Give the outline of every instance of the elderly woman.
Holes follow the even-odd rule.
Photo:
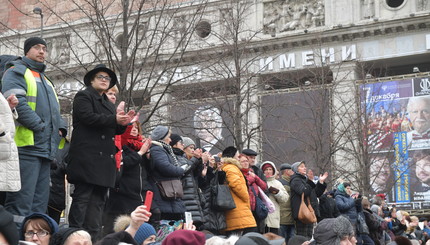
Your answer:
[[[301,162],[297,162],[292,165],[292,169],[294,174],[291,178],[290,184],[291,188],[291,204],[293,217],[295,221],[297,235],[301,235],[310,238],[312,238],[313,224],[306,224],[299,220],[298,216],[301,202],[302,202],[302,194],[304,194],[304,201],[307,206],[308,204],[308,198],[317,217],[319,216],[319,212],[318,203],[317,197],[321,196],[326,188],[326,184],[324,182],[328,175],[328,173],[324,173],[324,175],[320,175],[319,181],[315,184],[309,177],[312,177],[311,170],[308,176],[305,162],[303,161]]]
[[[184,175],[186,171],[190,169],[190,165],[184,165],[181,167],[170,145],[171,139],[171,130],[166,126],[158,126],[151,132],[152,145],[150,149],[151,161],[151,175],[148,180],[154,193],[153,202],[154,208],[158,208],[160,210],[152,210],[153,215],[158,215],[160,219],[169,220],[179,220],[184,218],[184,213],[186,210],[184,203],[180,196],[171,198],[162,196],[160,188],[163,181],[168,182],[178,180],[180,186],[174,186],[177,187],[182,188],[180,180]],[[158,220],[157,216],[154,220]]]
[[[97,65],[94,69],[88,72],[84,77],[85,89],[77,93],[74,99],[73,106],[73,131],[69,154],[69,163],[67,167],[67,177],[70,183],[74,183],[74,190],[72,194],[73,201],[71,205],[69,219],[70,227],[84,228],[90,233],[93,241],[98,240],[102,222],[102,210],[105,205],[108,189],[114,187],[117,168],[116,167],[115,158],[116,148],[114,144],[114,135],[121,134],[126,130],[125,126],[130,122],[135,113],[132,111],[126,114],[123,108],[123,102],[116,108],[107,98],[105,91],[114,86],[117,82],[117,78],[114,72],[103,65]]]
[[[51,218],[45,214],[37,213],[33,213],[25,218],[22,224],[21,231],[21,239],[26,239],[24,240],[35,243],[38,245],[48,245],[50,241],[52,235],[58,231],[58,224]]]
[[[265,161],[261,166],[261,168],[266,177],[268,187],[269,195],[270,200],[274,203],[275,207],[275,212],[269,213],[266,222],[266,232],[271,232],[277,234],[279,230],[280,226],[280,206],[286,204],[289,200],[289,195],[281,182],[274,177],[277,175],[276,165],[270,161]]]
[[[250,162],[248,156],[244,154],[240,154],[239,157],[239,161],[241,165],[241,171],[245,177],[247,181],[248,188],[248,192],[250,197],[251,210],[253,211],[254,217],[256,220],[258,227],[264,228],[264,224],[260,224],[260,221],[264,221],[264,219],[258,219],[255,214],[256,202],[256,196],[258,197],[260,195],[259,186],[262,191],[267,191],[267,186],[266,182],[256,175],[250,165]]]

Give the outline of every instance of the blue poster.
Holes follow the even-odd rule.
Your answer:
[[[396,132],[394,135],[394,153],[395,161],[393,166],[395,175],[395,201],[399,203],[406,202],[411,202],[410,181],[408,161],[408,157],[407,132]]]

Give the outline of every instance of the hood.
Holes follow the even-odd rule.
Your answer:
[[[39,213],[33,213],[25,218],[22,223],[20,235],[22,240],[25,240],[24,235],[24,230],[23,230],[25,223],[29,220],[37,218],[41,218],[46,221],[51,229],[52,232],[50,233],[52,234],[56,233],[58,231],[59,227],[55,220],[52,219],[52,218],[45,214]]]
[[[222,162],[225,164],[231,164],[236,166],[240,169],[242,169],[242,167],[239,161],[233,158],[222,158]]]
[[[272,177],[270,177],[270,178],[274,177],[273,178],[277,175],[278,171],[275,164],[273,162],[269,161],[264,161],[260,166],[260,168],[263,172],[264,174],[263,167],[264,165],[269,164],[271,165],[274,171],[274,173]]]

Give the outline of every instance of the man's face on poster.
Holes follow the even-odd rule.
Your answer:
[[[422,99],[416,99],[410,102],[408,106],[408,111],[410,119],[415,130],[419,133],[423,133],[429,129],[430,127],[430,104],[428,99],[420,98]]]
[[[421,159],[416,162],[416,175],[419,180],[424,183],[429,184],[430,184],[430,156],[427,156]]]
[[[219,140],[221,138],[222,122],[221,116],[217,113],[218,109],[215,108],[213,109],[197,110],[195,117],[195,128],[197,137],[207,143],[212,143],[215,139]]]
[[[378,157],[373,162],[370,167],[370,172],[373,177],[373,185],[379,186],[378,187],[387,185],[387,182],[389,182],[390,174],[390,164],[388,158]]]

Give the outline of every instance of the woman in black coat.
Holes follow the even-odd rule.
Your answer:
[[[154,210],[157,216],[164,220],[179,220],[184,218],[184,213],[186,210],[183,200],[179,197],[172,200],[166,199],[161,196],[159,189],[156,184],[166,180],[180,180],[191,166],[183,166],[181,167],[170,145],[171,139],[170,140],[171,133],[169,128],[165,126],[157,126],[151,134],[152,144],[150,151],[150,175],[148,180],[154,193],[153,200],[153,204],[160,210]]]
[[[318,202],[317,198],[323,194],[326,188],[326,184],[324,182],[328,175],[327,173],[320,175],[319,181],[315,184],[312,180],[308,179],[306,169],[305,162],[297,162],[292,165],[292,170],[294,171],[294,175],[292,175],[290,183],[291,193],[291,205],[293,217],[295,221],[296,229],[296,234],[304,236],[311,238],[313,231],[313,224],[304,224],[298,219],[298,215],[301,202],[301,197],[304,192],[304,201],[308,204],[307,198],[309,198],[311,205],[314,210],[317,217],[320,217],[319,211]]]
[[[68,158],[67,175],[68,181],[74,185],[74,190],[71,196],[73,199],[70,210],[69,221],[71,227],[83,228],[90,233],[93,241],[97,241],[101,228],[103,208],[105,204],[108,188],[115,186],[116,166],[114,157],[116,150],[114,143],[114,135],[125,132],[125,127],[131,120],[134,115],[134,111],[125,114],[122,108],[117,111],[112,103],[107,98],[104,92],[115,85],[117,78],[114,72],[103,65],[99,65],[87,73],[84,78],[84,82],[87,87],[76,94],[73,104],[73,133]]]

